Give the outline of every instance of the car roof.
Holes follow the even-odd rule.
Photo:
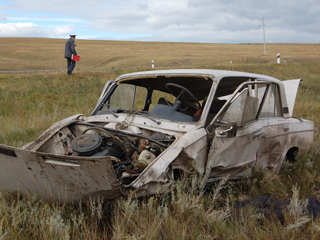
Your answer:
[[[122,83],[128,83],[140,86],[152,85],[153,88],[162,91],[166,91],[165,86],[166,82],[170,82],[172,78],[180,78],[179,82],[192,91],[199,100],[203,100],[203,96],[206,96],[209,92],[212,81],[205,81],[211,79],[222,89],[221,93],[225,90],[227,92],[232,91],[243,82],[248,80],[265,81],[273,82],[279,86],[284,117],[289,117],[289,113],[285,91],[283,82],[276,78],[265,75],[238,71],[209,69],[170,69],[168,70],[154,70],[130,73],[119,76],[115,81],[117,84]],[[219,84],[221,80],[224,84]]]
[[[158,70],[146,71],[130,73],[119,76],[116,80],[121,82],[137,78],[153,78],[161,76],[185,76],[194,77],[198,76],[209,77],[213,78],[218,81],[225,77],[244,77],[253,78],[259,80],[265,80],[281,84],[281,81],[273,77],[265,75],[245,72],[225,70],[207,69],[171,69],[167,70]]]

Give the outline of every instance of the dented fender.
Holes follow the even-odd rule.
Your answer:
[[[168,167],[175,161],[178,160],[182,153],[190,159],[192,160],[194,168],[199,172],[202,173],[204,172],[204,167],[206,164],[206,159],[207,133],[204,127],[196,130],[188,132],[180,138],[174,143],[146,168],[144,172],[135,180],[128,186],[135,188],[139,188],[143,186],[152,182],[158,182],[165,183],[171,180],[167,172]],[[188,165],[190,161],[186,161],[184,165]],[[196,150],[200,148],[201,150]]]

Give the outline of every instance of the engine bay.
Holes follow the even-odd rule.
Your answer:
[[[153,161],[168,147],[177,139],[172,135],[165,134],[160,132],[155,132],[133,126],[117,123],[118,124],[111,123],[107,124],[95,123],[76,122],[59,130],[36,151],[60,155],[87,157],[89,158],[104,157],[111,159],[114,171],[120,185],[125,185],[130,183],[144,171],[148,166]]]

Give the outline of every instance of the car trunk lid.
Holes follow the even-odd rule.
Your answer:
[[[286,96],[287,103],[289,110],[289,116],[292,117],[295,104],[295,102],[299,86],[301,80],[303,79],[292,79],[294,80],[290,80],[282,81],[284,85]]]

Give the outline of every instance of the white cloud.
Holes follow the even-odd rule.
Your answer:
[[[72,25],[60,26],[56,27],[52,32],[51,30],[51,34],[48,34],[53,37],[61,36],[65,36],[73,33],[74,31],[75,26],[74,24],[70,24]]]
[[[320,4],[315,0],[296,1],[286,0],[271,0],[267,1],[257,0],[167,0],[119,0],[80,0],[71,3],[64,0],[47,1],[37,0],[7,0],[11,5],[0,5],[0,31],[0,36],[13,34],[21,36],[28,35],[58,37],[73,33],[76,29],[78,37],[82,36],[102,38],[110,38],[127,39],[132,35],[137,36],[145,36],[136,39],[143,40],[166,41],[213,42],[262,42],[261,18],[265,17],[266,27],[266,41],[271,42],[319,42]],[[2,13],[4,8],[11,11]]]
[[[47,18],[29,17],[7,17],[6,19],[9,21],[26,21],[28,22],[33,21],[50,22],[59,22],[76,23],[87,23],[87,21],[76,18]]]
[[[47,35],[43,33],[43,29],[40,27],[32,23],[22,23],[18,22],[20,23],[14,23],[0,24],[0,37],[22,37],[20,36],[27,37],[33,37],[35,36],[44,37]]]
[[[0,37],[55,37],[68,35],[73,32],[74,25],[60,26],[57,27],[53,29],[46,29],[41,26],[31,23],[23,23],[17,22],[19,23],[13,23],[1,24],[0,22]]]

